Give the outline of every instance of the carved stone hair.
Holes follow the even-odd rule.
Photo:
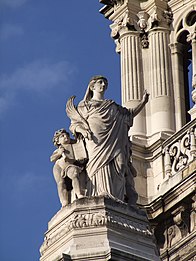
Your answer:
[[[64,128],[60,129],[56,131],[55,131],[53,139],[53,144],[57,147],[59,147],[59,137],[62,136],[60,135],[64,133],[69,136],[70,136],[68,132],[64,129],[62,129]]]
[[[87,90],[85,94],[84,99],[85,101],[90,100],[93,96],[92,88],[94,84],[95,84],[97,80],[102,79],[106,82],[107,86],[108,85],[108,81],[107,78],[101,75],[95,75],[97,76],[93,76],[90,80],[88,85]]]

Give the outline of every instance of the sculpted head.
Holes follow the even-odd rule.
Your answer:
[[[62,144],[65,144],[70,143],[70,136],[68,132],[64,129],[59,129],[61,130],[57,130],[54,134],[53,140],[53,144],[57,147],[58,147]]]
[[[90,100],[92,98],[93,94],[94,87],[97,82],[99,82],[103,81],[105,85],[105,89],[107,89],[108,83],[108,81],[106,77],[99,75],[95,75],[97,76],[94,76],[91,78],[89,83],[88,86],[84,99],[85,100]]]
[[[97,76],[93,76],[90,80],[88,87],[91,89],[89,90],[93,90],[93,88],[96,82],[100,80],[103,80],[105,82],[106,86],[106,89],[108,85],[108,81],[107,80],[104,76],[99,75]]]

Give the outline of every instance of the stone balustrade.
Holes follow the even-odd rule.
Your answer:
[[[164,167],[166,176],[172,176],[176,174],[178,172],[184,169],[191,163],[195,161],[196,157],[196,122],[194,121],[193,121],[188,124],[184,126],[181,130],[176,133],[163,144]]]

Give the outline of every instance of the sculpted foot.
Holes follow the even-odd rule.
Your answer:
[[[60,204],[62,204],[62,208],[66,206],[67,204],[68,206],[68,201],[64,201]]]
[[[76,196],[79,198],[77,199],[83,198],[85,196],[81,194],[80,194]]]

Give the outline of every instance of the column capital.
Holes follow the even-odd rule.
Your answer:
[[[136,19],[133,18],[129,12],[128,8],[123,14],[116,19],[115,19],[113,24],[110,25],[111,31],[111,37],[115,39],[119,38],[120,34],[123,32],[131,32],[138,31],[139,28],[138,28]]]
[[[182,54],[184,49],[184,45],[178,42],[173,43],[169,44],[170,50],[171,50],[171,54],[175,54],[178,53]]]

